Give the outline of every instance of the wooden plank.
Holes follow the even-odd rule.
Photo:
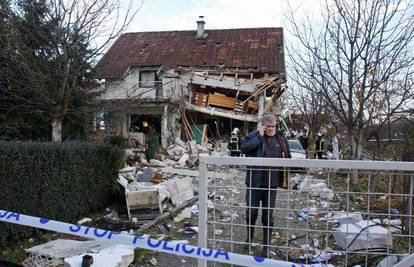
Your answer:
[[[218,95],[216,94],[212,94],[210,93],[208,97],[208,106],[212,105],[213,106],[217,106],[231,109],[232,111],[235,107],[236,103],[236,98]]]
[[[199,171],[195,170],[186,169],[182,169],[169,167],[165,167],[160,170],[163,173],[170,174],[174,174],[178,175],[195,177],[199,177]],[[213,178],[219,178],[224,179],[229,178],[229,174],[224,173],[220,172],[215,172],[211,171],[209,172],[208,173],[208,177]]]
[[[259,108],[259,107],[258,103],[250,100],[246,103],[245,103],[244,107],[244,111],[246,114],[250,114],[258,110]]]
[[[170,218],[168,217],[173,216],[185,208],[197,202],[198,198],[199,197],[193,197],[193,198],[176,207],[172,210],[163,214],[162,215],[146,224],[142,227],[138,229],[135,233],[136,234],[142,234],[148,229],[151,227],[152,227],[159,223],[165,219]]]
[[[197,92],[196,91],[195,99],[194,103],[197,105],[202,106],[206,106],[208,101],[208,95],[207,93]]]
[[[241,121],[255,122],[256,124],[259,118],[255,115],[243,114],[236,114],[230,111],[215,109],[216,110],[207,107],[199,106],[191,104],[187,104],[187,109],[207,114],[211,116],[216,116],[233,119]]]
[[[269,81],[265,83],[256,91],[243,102],[245,103],[253,97],[260,94],[261,93],[268,89],[272,87],[276,87],[284,83],[284,81],[282,80],[279,80],[275,81]]]

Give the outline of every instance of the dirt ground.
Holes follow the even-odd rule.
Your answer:
[[[214,209],[210,208],[208,212],[208,247],[236,253],[260,256],[262,239],[261,222],[261,210],[256,224],[257,228],[254,243],[250,250],[246,251],[243,245],[246,238],[245,215],[245,171],[232,169],[215,170],[223,174],[225,178],[210,178],[208,188],[210,205],[214,205]],[[310,198],[305,195],[299,194],[295,190],[289,191],[281,189],[277,193],[276,207],[273,213],[275,227],[271,243],[273,247],[271,257],[275,259],[287,260],[289,255],[291,259],[303,254],[302,246],[309,244],[315,245],[315,241],[321,244],[328,239],[317,230],[322,230],[328,227],[327,223],[321,223],[309,220],[310,224],[300,218],[297,211],[309,205]],[[154,257],[157,261],[157,266],[168,266],[172,265],[183,266],[197,266],[196,258],[180,257],[163,253],[148,252],[142,261],[133,266],[155,266],[148,261]],[[175,240],[186,239],[193,245],[197,245],[197,234],[189,235],[182,232],[185,225],[197,225],[198,216],[193,214],[192,218],[178,224],[167,222],[173,226],[167,239]],[[329,208],[319,200],[311,200],[312,206],[318,207],[319,211],[335,210],[339,209],[338,203],[329,203]],[[154,226],[148,233],[153,237],[161,233]],[[209,263],[209,266],[226,266],[220,263]],[[306,236],[306,229],[312,229],[311,233]],[[297,262],[305,262],[299,258]],[[288,209],[295,209],[295,212]]]

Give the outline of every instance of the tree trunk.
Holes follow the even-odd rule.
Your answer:
[[[350,153],[350,159],[353,160],[361,160],[362,154],[361,134],[356,135],[351,132],[353,131],[349,131],[350,133],[350,146],[351,144]],[[358,170],[354,169],[350,175],[350,180],[351,184],[355,184],[358,183]]]
[[[52,141],[55,142],[62,142],[62,129],[63,117],[61,116],[55,116],[53,117],[52,126]]]

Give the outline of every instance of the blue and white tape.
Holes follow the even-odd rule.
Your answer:
[[[283,261],[269,259],[233,253],[217,250],[205,248],[169,241],[152,239],[139,236],[124,234],[117,232],[95,228],[87,226],[75,225],[47,219],[24,215],[16,212],[0,210],[0,221],[32,227],[47,230],[84,237],[99,240],[104,240],[108,242],[112,242],[118,244],[124,244],[129,246],[161,252],[218,262],[247,266],[257,266],[298,267],[304,265]]]

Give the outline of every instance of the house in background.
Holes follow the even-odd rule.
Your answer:
[[[283,28],[262,28],[205,30],[203,16],[197,22],[197,30],[191,31],[141,32],[123,34],[112,46],[97,65],[97,76],[104,81],[105,92],[100,98],[106,105],[105,111],[108,116],[108,126],[111,131],[117,131],[126,136],[132,136],[145,144],[145,136],[149,128],[160,136],[164,147],[174,142],[177,137],[184,139],[196,139],[204,143],[207,138],[219,138],[221,134],[228,134],[234,126],[246,131],[256,126],[259,118],[265,113],[280,114],[285,86],[285,68],[283,48]]]

